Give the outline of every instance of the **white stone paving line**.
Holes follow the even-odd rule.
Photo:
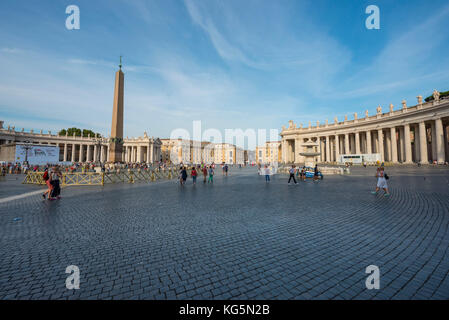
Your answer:
[[[4,203],[15,200],[24,198],[35,195],[40,194],[41,194],[47,189],[41,189],[43,190],[39,190],[22,194],[14,196],[12,196],[0,199],[0,203]]]

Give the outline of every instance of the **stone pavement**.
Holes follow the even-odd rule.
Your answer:
[[[232,169],[230,177],[222,178],[218,169],[214,185],[188,185],[182,188],[173,181],[130,185],[119,184],[102,187],[72,187],[63,189],[63,198],[58,201],[44,201],[37,195],[0,204],[0,299],[449,299],[449,170],[445,168],[388,168],[391,197],[369,194],[375,186],[374,168],[353,168],[351,176],[328,176],[322,181],[287,185],[285,176],[275,176],[269,184],[252,169]],[[66,268],[71,264],[80,268],[80,290],[69,290],[65,288]],[[380,290],[367,290],[365,267],[376,264],[380,269]],[[0,181],[0,189],[9,185]]]

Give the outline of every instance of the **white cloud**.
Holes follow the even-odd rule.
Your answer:
[[[217,29],[210,17],[206,17],[201,14],[198,8],[192,0],[183,0],[193,21],[203,29],[209,36],[213,45],[218,53],[222,58],[226,60],[237,61],[244,63],[250,66],[257,66],[246,57],[240,49],[230,43]]]

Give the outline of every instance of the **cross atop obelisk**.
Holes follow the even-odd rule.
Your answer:
[[[124,105],[124,74],[121,69],[122,67],[122,56],[120,56],[120,60],[119,69],[116,73],[115,80],[114,98],[113,105],[113,109],[111,129],[111,138],[109,148],[109,161],[114,163],[117,162],[122,162],[123,132]]]

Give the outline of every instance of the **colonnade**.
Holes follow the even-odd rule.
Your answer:
[[[433,120],[388,127],[384,128],[363,130],[352,132],[340,133],[318,137],[321,145],[321,162],[338,162],[340,155],[372,154],[376,153],[380,154],[381,160],[396,163],[410,163],[414,162],[427,163],[431,163],[435,162],[441,164],[448,160],[448,156],[447,125],[443,126],[443,119],[439,118]]]
[[[82,144],[68,143],[59,144],[62,153],[62,161],[67,162],[67,161],[74,162],[95,162],[99,161],[101,162],[105,162],[109,161],[109,149],[108,145],[102,144]]]
[[[136,145],[125,145],[123,152],[123,162],[142,163],[151,163],[156,162],[160,160],[160,148],[156,148],[151,144],[146,146]]]

